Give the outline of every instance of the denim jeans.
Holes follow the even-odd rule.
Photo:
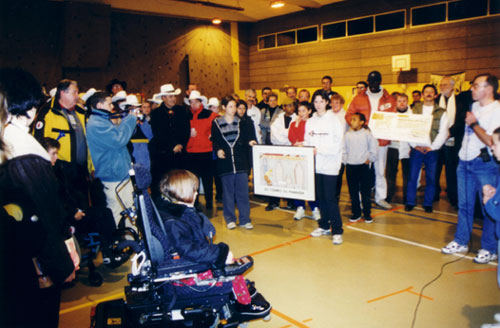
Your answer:
[[[417,150],[412,148],[410,155],[410,171],[408,185],[406,205],[416,205],[417,184],[422,163],[425,165],[425,171],[426,183],[423,206],[432,206],[435,193],[435,185],[436,183],[435,178],[436,174],[435,173],[438,157],[438,151],[429,151],[428,153],[424,154]]]
[[[499,169],[493,158],[489,162],[485,162],[480,158],[476,158],[469,161],[459,160],[457,172],[458,196],[458,204],[459,208],[458,215],[458,223],[454,239],[458,244],[467,245],[471,235],[474,217],[474,207],[477,193],[479,193],[484,218],[482,235],[481,240],[481,248],[488,250],[490,253],[497,254],[497,242],[495,235],[496,222],[491,219],[485,212],[482,203],[482,187],[488,183],[494,186],[498,184]]]
[[[221,178],[223,189],[223,213],[226,223],[236,222],[235,209],[235,204],[237,205],[239,213],[239,224],[243,225],[250,222],[249,214],[250,214],[249,194],[248,181],[248,173],[237,173],[235,174],[229,174],[221,176]]]

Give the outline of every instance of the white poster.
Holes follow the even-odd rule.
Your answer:
[[[253,159],[254,193],[260,195],[303,200],[315,200],[314,165],[314,147],[275,146],[261,145],[252,146]]]
[[[378,139],[393,140],[420,143],[430,143],[430,131],[433,117],[431,115],[403,114],[392,112],[375,111],[371,113],[369,124],[369,127],[374,137]]]

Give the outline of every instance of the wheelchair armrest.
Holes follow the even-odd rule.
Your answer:
[[[247,255],[237,259],[231,264],[227,265],[223,268],[219,270],[215,270],[214,274],[217,276],[223,275],[224,276],[234,276],[243,274],[245,272],[253,266],[254,262],[252,257]]]

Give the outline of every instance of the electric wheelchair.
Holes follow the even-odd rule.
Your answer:
[[[260,312],[245,313],[240,310],[232,290],[232,281],[253,266],[253,259],[249,256],[242,257],[231,264],[219,269],[191,262],[180,257],[167,248],[168,243],[163,222],[147,190],[151,181],[150,173],[141,165],[135,165],[130,174],[134,189],[134,196],[137,220],[136,221],[141,238],[140,242],[130,241],[122,241],[115,251],[120,252],[128,249],[133,251],[132,266],[128,279],[129,285],[125,287],[125,298],[101,303],[91,310],[91,327],[210,327],[229,328],[243,326],[249,321],[259,319],[270,320],[271,305],[257,292],[252,283],[247,282],[252,299],[252,303],[263,304]]]

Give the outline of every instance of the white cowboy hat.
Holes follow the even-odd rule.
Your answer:
[[[161,104],[162,103],[161,96],[158,94],[154,94],[152,98],[146,100],[149,102],[152,102],[157,104]]]
[[[178,88],[174,90],[174,88],[172,84],[164,84],[166,85],[162,85],[160,89],[160,93],[159,93],[156,95],[160,97],[163,96],[174,95],[178,95],[181,93],[181,89],[179,88]]]
[[[127,96],[126,92],[122,90],[118,92],[112,97],[112,102],[116,102],[121,100],[125,100]]]
[[[197,99],[201,101],[204,107],[207,107],[207,101],[208,101],[207,97],[203,96],[198,90],[192,90],[190,94],[188,100],[190,100]]]
[[[220,104],[219,99],[215,97],[211,97],[210,99],[209,97],[208,103],[208,107],[213,106],[218,107]]]
[[[127,106],[131,105],[130,106],[140,107],[142,104],[138,102],[138,99],[136,95],[134,94],[130,94],[126,96],[126,100],[118,105],[123,111]]]
[[[93,95],[98,91],[94,88],[90,88],[87,92],[80,97],[85,103],[92,95]]]

